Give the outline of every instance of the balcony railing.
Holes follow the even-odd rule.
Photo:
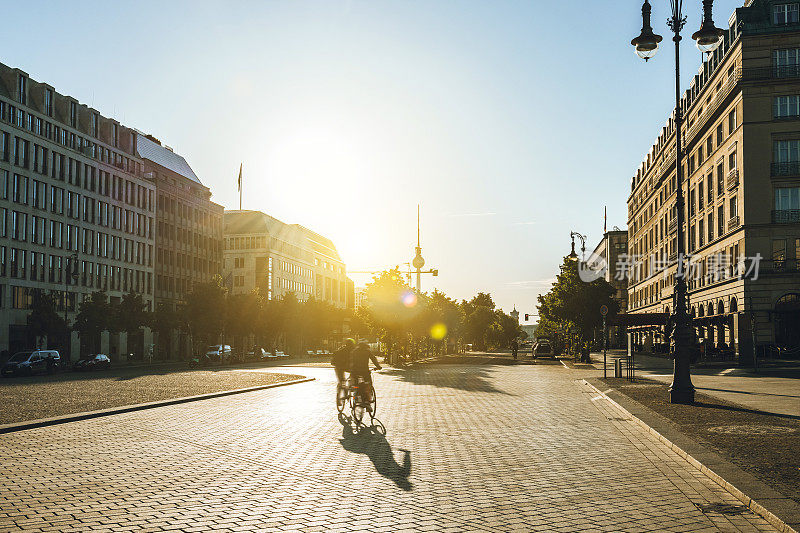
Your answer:
[[[668,225],[668,233],[671,234],[676,232],[677,226],[677,220],[678,219],[675,218],[671,219]]]
[[[731,169],[728,174],[726,180],[726,184],[727,190],[731,190],[738,186],[739,182],[739,173],[738,169]]]
[[[800,175],[800,161],[794,161],[792,162],[780,162],[771,164],[771,176],[775,177],[782,176],[791,176]]]
[[[727,230],[730,231],[736,228],[740,225],[740,219],[738,215],[737,215],[730,218],[727,223]]]
[[[760,67],[744,69],[742,72],[742,80],[745,81],[772,79],[795,78],[800,77],[800,65],[789,65],[787,66],[774,66]]]
[[[800,209],[791,209],[787,210],[772,210],[772,223],[787,223],[800,222]]]

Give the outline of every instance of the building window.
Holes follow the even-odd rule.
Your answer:
[[[724,168],[724,158],[720,160],[720,161],[717,167],[717,195],[722,196],[724,192],[725,183]],[[711,191],[709,191],[709,196],[711,195]]]
[[[781,187],[775,189],[775,211],[796,210],[800,209],[800,187]]]
[[[790,49],[779,49],[773,50],[773,76],[778,77],[788,77],[796,75],[798,71],[798,65],[800,65],[800,48],[792,48]]]
[[[725,232],[724,223],[724,204],[718,206],[717,215],[717,230],[718,236],[722,236]]]
[[[94,137],[98,137],[99,129],[99,123],[98,125],[99,120],[98,115],[97,113],[93,113],[91,117],[91,132]]]
[[[783,140],[781,141],[774,141],[774,161],[778,163],[795,162],[800,161],[800,140]]]
[[[18,77],[18,84],[17,88],[18,92],[18,100],[21,104],[26,105],[27,103],[27,79],[24,75],[20,74]]]
[[[77,103],[71,101],[70,104],[70,124],[73,128],[77,127]]]
[[[716,133],[717,137],[717,146],[721,145],[724,139],[724,125],[721,121],[720,123],[717,127]]]
[[[44,94],[44,104],[45,112],[48,116],[52,116],[52,101],[53,93],[51,89],[45,89]]]
[[[784,4],[777,4],[773,6],[773,20],[774,24],[779,25],[793,24],[798,22],[798,3],[786,3]]]
[[[773,110],[774,118],[783,118],[796,117],[800,116],[800,96],[795,95],[791,96],[778,96],[773,99]]]

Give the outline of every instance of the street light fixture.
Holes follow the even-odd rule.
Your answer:
[[[673,299],[673,313],[669,320],[672,329],[674,366],[673,381],[670,387],[670,403],[690,404],[694,403],[694,388],[691,381],[690,364],[693,347],[693,335],[688,311],[687,288],[683,266],[685,258],[684,225],[684,204],[682,166],[683,150],[681,142],[681,128],[683,120],[681,105],[680,64],[680,33],[685,24],[686,20],[682,13],[683,0],[670,0],[672,14],[667,23],[674,35],[673,40],[675,44],[675,98],[676,180],[677,244],[676,248],[677,262]],[[716,49],[721,42],[723,31],[715,27],[712,18],[713,0],[702,0],[704,16],[700,30],[693,35],[698,47],[702,52],[709,53]],[[636,47],[637,54],[646,60],[654,56],[661,38],[653,33],[650,24],[651,7],[648,0],[642,5],[643,27],[642,34],[630,42]]]
[[[642,9],[643,27],[640,35],[632,40],[631,43],[635,48],[637,55],[646,61],[653,57],[657,51],[662,38],[660,35],[654,34],[650,21],[651,17],[651,8],[649,1],[645,0]]]
[[[572,261],[578,261],[578,257],[575,251],[575,237],[579,238],[581,241],[581,249],[582,253],[581,256],[581,260],[583,260],[585,255],[585,241],[586,237],[578,232],[571,231],[570,235],[571,237],[571,251],[569,255],[568,254],[568,259]]]

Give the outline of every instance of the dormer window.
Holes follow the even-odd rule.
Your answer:
[[[77,103],[75,102],[70,102],[70,126],[74,128],[78,127],[77,126]]]
[[[118,147],[119,138],[118,133],[118,126],[116,123],[112,124],[112,138],[113,146]]]
[[[45,114],[52,117],[52,107],[53,91],[46,88],[44,92],[44,106]]]
[[[773,18],[774,24],[779,25],[795,24],[799,22],[799,18],[800,13],[798,9],[798,3],[786,3],[782,4],[777,4],[773,6]]]
[[[20,104],[27,105],[27,79],[24,75],[20,74],[18,77],[18,88],[17,86],[18,94],[18,100]]]
[[[99,120],[98,119],[98,115],[94,112],[91,117],[91,131],[92,135],[96,138],[98,137],[98,124]]]

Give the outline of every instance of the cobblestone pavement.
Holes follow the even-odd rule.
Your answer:
[[[435,531],[771,531],[762,518],[721,504],[738,505],[736,499],[655,440],[579,381],[583,372],[556,366],[425,366],[414,370],[387,370],[375,377],[379,418],[388,433],[351,432],[337,420],[333,404],[334,388],[331,368],[283,368],[276,371],[317,376],[315,382],[8,434],[0,436],[3,469],[0,481],[0,530],[97,531]]]

